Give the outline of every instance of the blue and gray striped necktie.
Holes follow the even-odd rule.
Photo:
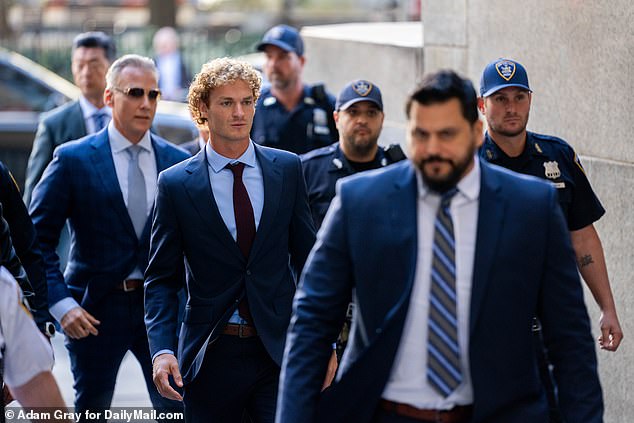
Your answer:
[[[428,322],[428,341],[427,380],[434,389],[444,397],[448,396],[459,386],[463,379],[460,364],[460,351],[458,342],[455,251],[455,243],[452,219],[449,206],[452,198],[458,191],[455,187],[443,194],[434,225],[433,252],[432,259],[430,293],[430,302]]]

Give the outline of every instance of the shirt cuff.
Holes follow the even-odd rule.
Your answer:
[[[72,309],[80,306],[74,298],[70,297],[67,297],[55,303],[52,307],[48,308],[50,313],[61,325],[61,321],[65,314],[69,312]]]
[[[163,349],[161,350],[160,350],[152,356],[152,363],[154,363],[154,361],[159,355],[168,354],[175,355],[173,351],[169,349]]]

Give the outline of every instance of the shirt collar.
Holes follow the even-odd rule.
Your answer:
[[[119,131],[117,129],[112,120],[108,125],[108,135],[111,148],[114,153],[118,153],[128,148],[133,144]],[[152,147],[150,135],[150,131],[146,131],[138,145],[144,150],[151,151]]]
[[[103,108],[99,109],[95,106],[83,96],[79,96],[79,102],[84,118],[90,118],[99,112],[104,113],[111,117],[111,108],[108,106],[104,106]]]
[[[480,176],[481,172],[479,159],[476,154],[474,157],[474,164],[471,170],[457,183],[458,194],[470,201],[478,200],[480,188]],[[416,172],[419,196],[426,199],[429,195],[440,196],[436,193],[428,188],[423,181],[421,171],[416,166]]]
[[[205,146],[205,152],[208,164],[216,174],[218,173],[226,167],[229,162],[233,164],[239,162],[243,163],[247,166],[252,167],[256,167],[256,160],[255,149],[251,140],[246,150],[241,156],[236,159],[227,158],[216,152],[208,142]]]

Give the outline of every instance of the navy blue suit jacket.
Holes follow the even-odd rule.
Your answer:
[[[64,144],[55,150],[54,157],[34,191],[30,209],[45,260],[48,284],[49,304],[53,305],[61,299],[71,296],[71,288],[81,297],[81,306],[88,310],[129,275],[136,265],[145,268],[148,256],[150,224],[149,219],[141,239],[137,238],[118,183],[106,127],[102,131],[79,140]],[[187,153],[156,135],[150,135],[159,172],[189,157]],[[70,225],[71,245],[69,261],[64,276],[59,269],[59,260],[55,251],[60,233],[67,219]]]
[[[372,171],[342,180],[307,263],[296,297],[281,376],[277,422],[369,422],[388,379],[402,333],[414,280],[417,258],[417,184],[414,168],[409,160],[378,171]],[[482,163],[478,223],[470,309],[470,333],[469,356],[474,396],[474,414],[471,423],[498,423],[543,422],[548,420],[547,403],[537,369],[531,324],[533,316],[541,318],[545,344],[548,348],[559,390],[561,409],[568,423],[602,423],[603,403],[597,372],[595,349],[568,232],[559,207],[555,190],[543,182]],[[350,339],[334,384],[324,394],[319,393],[333,341],[341,327],[352,291],[356,305]]]
[[[186,275],[187,304],[179,337],[178,353],[179,365],[185,384],[193,380],[201,366],[207,343],[218,336],[245,292],[257,331],[268,353],[276,363],[280,364],[296,285],[296,275],[300,274],[314,240],[314,230],[299,158],[291,153],[255,145],[256,156],[262,172],[264,188],[264,207],[248,260],[243,256],[221,217],[210,186],[206,157],[204,149],[191,159],[163,172],[159,177],[157,198],[153,219],[150,252],[150,261],[146,274],[145,298],[147,326],[151,355],[165,348],[176,352],[176,326],[177,322],[176,297]]]

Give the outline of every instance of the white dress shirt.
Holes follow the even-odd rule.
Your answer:
[[[427,381],[427,351],[429,302],[434,224],[441,197],[423,184],[421,173],[417,169],[418,193],[418,248],[415,278],[411,298],[402,336],[390,377],[382,395],[384,399],[407,404],[423,409],[450,409],[457,405],[473,404],[473,393],[470,375],[468,355],[469,347],[469,319],[471,292],[477,228],[480,185],[480,166],[476,157],[473,169],[456,184],[459,191],[451,201],[450,209],[453,222],[456,250],[456,274],[458,337],[460,349],[460,358],[463,382],[446,398],[437,393]]]

